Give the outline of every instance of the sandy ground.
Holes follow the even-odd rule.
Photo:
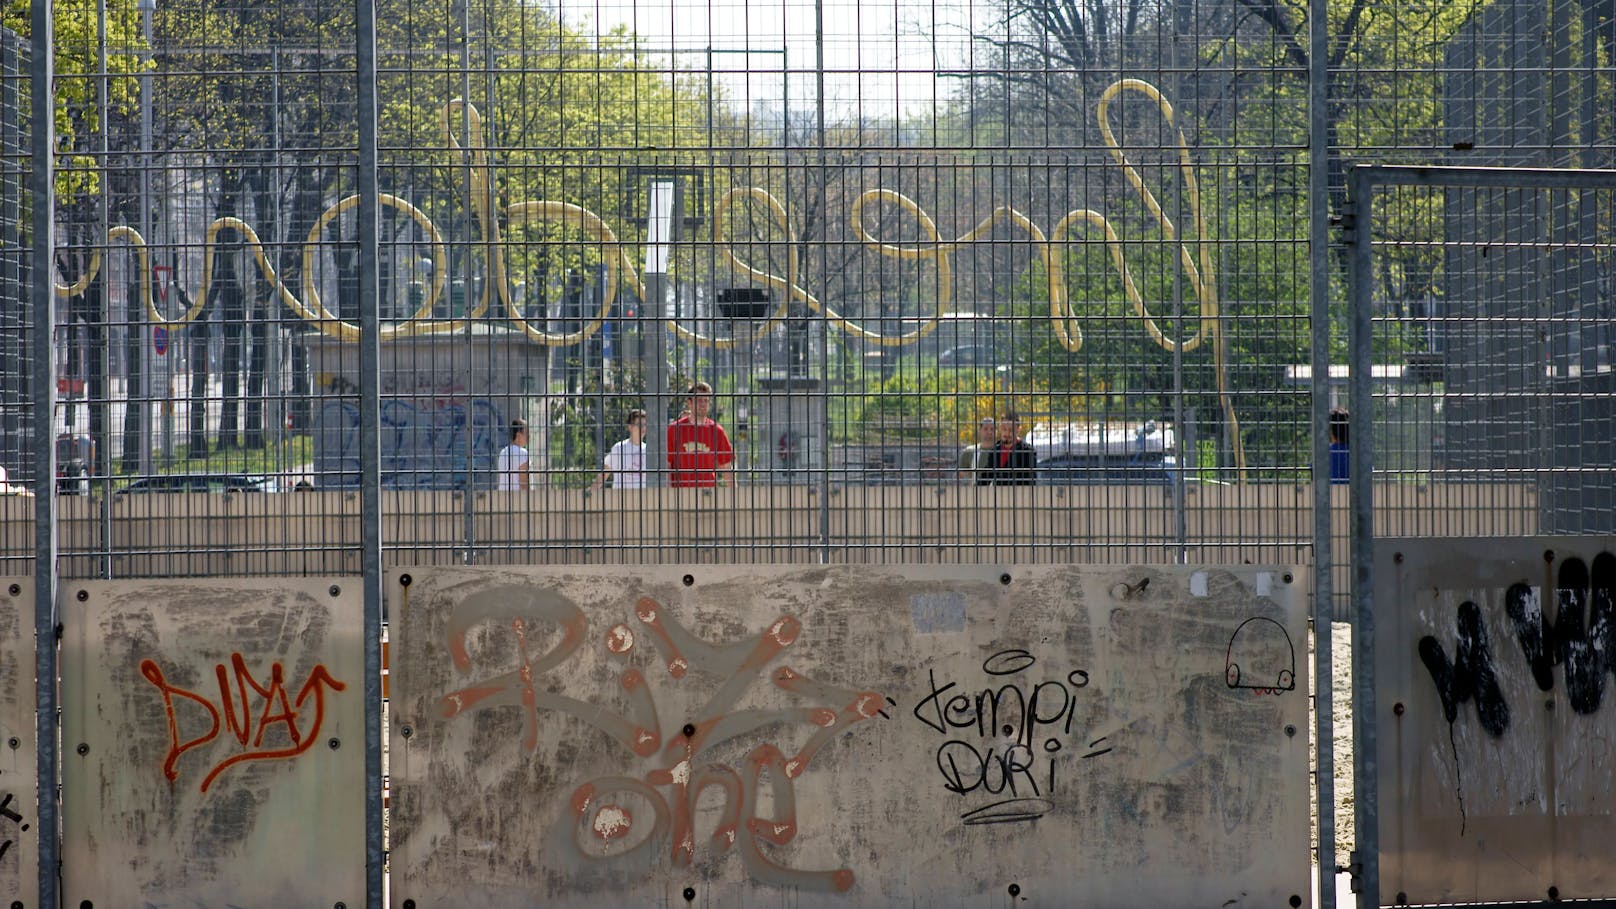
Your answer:
[[[1351,687],[1351,627],[1344,623],[1333,623],[1331,631],[1332,643],[1332,672],[1333,764],[1336,865],[1347,865],[1354,842],[1353,753]],[[1317,805],[1315,799],[1313,816],[1314,824],[1312,843],[1317,847]],[[1313,764],[1317,766],[1316,741],[1312,756]],[[1313,729],[1317,729],[1316,721],[1310,713]]]

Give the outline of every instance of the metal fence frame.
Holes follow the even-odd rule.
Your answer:
[[[1380,894],[1378,778],[1375,666],[1375,488],[1373,480],[1375,435],[1373,361],[1375,311],[1374,236],[1376,224],[1375,195],[1378,189],[1399,187],[1503,189],[1586,189],[1616,192],[1616,170],[1497,167],[1366,165],[1352,167],[1349,177],[1348,207],[1343,222],[1343,239],[1349,255],[1351,445],[1350,449],[1353,681],[1355,834],[1357,848],[1350,861],[1361,908],[1368,909],[1384,904]]]
[[[1351,557],[1354,647],[1355,759],[1358,851],[1352,861],[1360,887],[1360,905],[1378,905],[1377,816],[1375,803],[1372,556],[1375,536],[1370,461],[1373,435],[1370,345],[1373,193],[1380,186],[1467,186],[1616,187],[1616,172],[1489,168],[1398,167],[1370,165],[1352,170],[1345,239],[1351,255],[1351,312],[1353,445]],[[366,731],[367,792],[366,845],[370,906],[382,905],[381,649],[384,543],[379,436],[380,308],[377,271],[378,221],[375,5],[373,0],[356,0],[359,110],[360,373],[373,381],[360,383],[360,559],[364,590]],[[1326,110],[1328,43],[1324,0],[1310,0],[1312,44],[1309,105],[1309,195],[1313,200],[1311,219],[1313,373],[1311,379],[1314,464],[1328,462],[1329,230]],[[34,509],[35,632],[38,640],[38,759],[40,768],[58,767],[56,674],[57,598],[59,583],[59,502],[51,493],[56,454],[51,420],[35,420],[32,452],[39,474]],[[1333,588],[1329,476],[1315,472],[1312,485],[1313,518],[1316,728],[1320,906],[1335,905],[1329,875],[1336,867],[1333,812],[1332,687],[1330,655]],[[32,405],[36,413],[53,414],[56,408],[56,350],[48,327],[53,323],[53,247],[49,238],[31,247],[32,283],[30,291],[34,370]],[[53,33],[50,3],[32,4],[31,93],[34,110],[52,109]],[[31,194],[36,199],[52,197],[54,137],[50,118],[36,118],[32,138]],[[40,836],[39,896],[43,906],[57,904],[59,847],[53,836]],[[54,769],[42,771],[37,820],[41,834],[60,826],[54,792]],[[37,238],[55,237],[53,207],[38,204],[32,208],[32,235]],[[827,527],[828,493],[819,500],[823,528]]]

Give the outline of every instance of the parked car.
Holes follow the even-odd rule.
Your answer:
[[[1000,358],[992,346],[984,344],[969,344],[946,349],[938,356],[938,366],[945,368],[972,368],[997,366]]]
[[[93,473],[95,462],[95,443],[88,434],[75,435],[63,433],[58,435],[55,442],[56,472],[56,488],[59,495],[82,495],[88,493],[89,478]]]
[[[1057,424],[1035,429],[1025,439],[1038,452],[1037,485],[1169,485],[1181,474],[1174,453],[1174,431],[1152,422],[1121,424]]]
[[[281,491],[273,478],[259,475],[219,473],[185,473],[154,476],[137,480],[120,490],[120,494],[220,492],[235,493],[244,492],[257,493]]]
[[[1138,458],[1122,458],[1063,456],[1039,462],[1037,470],[1037,485],[1166,485],[1172,482],[1177,469],[1174,457],[1157,455]]]

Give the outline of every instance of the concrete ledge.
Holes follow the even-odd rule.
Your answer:
[[[1312,488],[1293,484],[1196,488],[1185,496],[1182,527],[1167,489],[1152,487],[838,487],[824,500],[816,487],[744,486],[710,490],[561,490],[475,494],[470,502],[456,492],[384,492],[383,530],[387,565],[475,563],[479,564],[862,563],[1129,563],[1186,560],[1214,564],[1312,562]],[[342,574],[359,572],[360,516],[357,492],[320,491],[269,495],[211,494],[119,496],[105,513],[100,498],[60,498],[59,548],[62,578],[97,578],[109,564],[114,577]],[[1375,489],[1378,536],[1527,536],[1539,532],[1538,498],[1530,487],[1492,484],[1427,486],[1384,484]],[[33,500],[28,497],[0,497],[0,559],[23,572],[33,555]],[[1347,582],[1348,488],[1332,489],[1340,590]]]

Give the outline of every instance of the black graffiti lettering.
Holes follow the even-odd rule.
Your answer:
[[[1546,638],[1540,601],[1526,583],[1517,583],[1509,587],[1505,594],[1506,612],[1514,627],[1518,641],[1532,672],[1534,680],[1540,690],[1547,691],[1552,690],[1554,682],[1552,668],[1554,662],[1549,644]]]
[[[947,734],[948,729],[945,723],[942,707],[937,701],[940,696],[955,687],[955,683],[951,682],[941,688],[937,687],[934,671],[928,670],[928,675],[930,691],[927,696],[919,701],[913,710],[914,717],[940,733]],[[933,705],[936,712],[936,720],[932,720],[921,713],[928,705]]]
[[[1025,695],[1017,685],[1006,685],[996,689],[985,689],[976,696],[976,726],[978,735],[988,737],[999,735],[1016,735],[1019,742],[1020,731],[1028,722],[1028,706]],[[1016,723],[1006,722],[1001,726],[1000,710],[1001,703],[1008,704],[1013,694]]]
[[[1019,744],[1010,747],[1001,752],[990,746],[984,754],[969,742],[955,739],[944,743],[937,751],[937,765],[945,780],[945,789],[959,795],[966,795],[979,789],[996,795],[1008,792],[1011,796],[1021,796],[1016,777],[1021,777],[1034,797],[1042,794],[1031,772],[1033,755],[1031,750]]]
[[[1066,733],[1070,734],[1071,720],[1075,710],[1075,698],[1062,682],[1043,682],[1034,687],[1028,707],[1028,721],[1024,730],[1024,737],[1018,740],[1030,747],[1040,725],[1062,724]],[[1059,695],[1059,707],[1050,715],[1039,710],[1040,698],[1047,704],[1050,700],[1043,695],[1046,688]]]
[[[14,798],[14,794],[6,793],[0,803],[0,816],[20,826],[20,830],[25,831],[29,830],[29,825],[22,823],[22,816],[12,805]],[[4,858],[7,853],[14,844],[14,840],[7,838],[0,845],[0,859]]]
[[[954,728],[969,728],[977,724],[981,713],[980,697],[973,708],[972,698],[962,694],[950,699],[945,706],[943,712],[946,724]]]
[[[1024,649],[1016,648],[998,652],[983,662],[983,671],[990,675],[999,676],[1016,674],[1030,667],[1036,663],[1036,658]]]
[[[939,682],[934,672],[928,671],[929,689],[913,708],[914,717],[943,737],[934,757],[946,791],[961,797],[986,794],[1001,798],[989,805],[973,807],[961,816],[966,825],[1014,823],[1033,820],[1050,810],[1064,764],[1109,753],[1110,747],[1079,754],[1083,731],[1078,728],[1079,699],[1077,692],[1090,686],[1090,673],[1079,668],[1051,679],[1028,678],[1028,670],[1039,664],[1035,656],[1023,649],[1004,649],[989,657],[981,667],[988,683],[979,688],[955,681]]]
[[[1041,798],[1016,798],[993,803],[964,813],[961,817],[964,826],[977,826],[1034,821],[1055,808],[1052,802]]]
[[[1556,616],[1552,622],[1545,616],[1540,599],[1526,583],[1513,584],[1506,592],[1506,610],[1539,690],[1552,692],[1554,685],[1553,665],[1563,665],[1568,701],[1573,711],[1582,715],[1597,712],[1603,700],[1605,672],[1616,673],[1616,556],[1603,552],[1593,559],[1591,571],[1580,558],[1568,558],[1561,564],[1555,596]]]
[[[1418,653],[1434,682],[1447,720],[1451,725],[1457,720],[1459,706],[1474,699],[1481,726],[1494,737],[1502,736],[1509,726],[1509,708],[1498,685],[1484,620],[1479,605],[1466,600],[1458,609],[1456,618],[1457,636],[1455,656],[1451,664],[1442,646],[1434,636],[1425,636],[1418,643]]]

